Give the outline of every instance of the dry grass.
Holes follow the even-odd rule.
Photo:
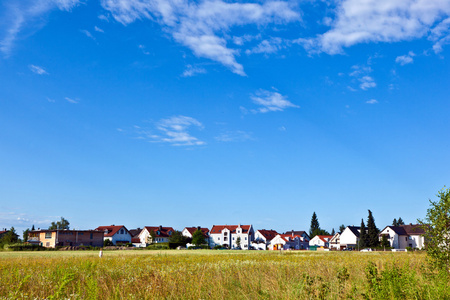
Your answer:
[[[293,252],[285,253],[262,251],[220,251],[206,250],[184,251],[145,251],[106,251],[102,260],[98,256],[98,252],[91,251],[19,252],[0,252],[0,299],[362,299],[367,298],[382,299],[386,297],[393,299],[446,299],[450,298],[448,279],[427,272],[424,253],[403,253],[377,252],[373,253],[341,252],[322,253],[318,252]],[[372,269],[378,272],[378,277],[367,277],[369,262],[373,262]],[[390,286],[391,282],[397,282],[395,286]]]

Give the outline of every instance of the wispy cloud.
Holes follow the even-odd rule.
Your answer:
[[[414,52],[410,51],[407,55],[400,56],[396,57],[396,58],[395,62],[398,63],[403,66],[404,65],[408,64],[413,63],[413,57],[415,56]]]
[[[345,0],[337,2],[336,15],[333,21],[329,22],[330,29],[316,38],[298,39],[300,43],[310,52],[325,52],[331,54],[343,53],[343,48],[362,43],[375,42],[397,42],[420,38],[429,35],[435,42],[435,51],[439,51],[442,43],[449,43],[448,27],[449,29],[450,2],[439,0],[404,0],[400,1],[384,0]]]
[[[104,33],[104,30],[96,26],[94,26],[94,30],[101,33]]]
[[[274,37],[269,39],[261,41],[258,45],[251,49],[246,50],[246,55],[253,54],[257,54],[261,53],[266,54],[270,54],[275,53],[282,49],[286,47],[286,45],[288,42],[278,37]]]
[[[73,99],[68,97],[64,97],[66,98],[64,99],[70,103],[75,104],[79,103],[79,100],[77,99]]]
[[[376,83],[373,77],[372,77],[368,75],[372,72],[372,68],[370,67],[365,66],[361,65],[355,65],[351,67],[353,71],[349,74],[351,77],[355,77],[359,82],[359,87],[363,90],[367,90],[367,89],[376,87]],[[355,91],[353,88],[349,87],[350,90]]]
[[[125,25],[132,23],[137,19],[148,19],[155,20],[171,33],[176,41],[191,49],[196,56],[206,58],[220,63],[228,68],[233,72],[240,75],[245,75],[244,68],[236,59],[240,51],[228,47],[225,32],[234,26],[255,25],[263,25],[271,23],[285,23],[300,20],[300,14],[292,9],[288,1],[268,1],[264,3],[231,3],[222,0],[210,1],[176,0],[101,0],[102,6],[111,13],[115,20]]]
[[[184,77],[190,77],[194,76],[198,74],[203,74],[207,73],[206,69],[203,68],[190,65],[187,65],[185,70],[182,75]]]
[[[254,113],[264,113],[278,111],[282,111],[289,107],[298,108],[300,107],[294,104],[288,100],[287,101],[287,97],[277,92],[268,91],[264,90],[260,90],[250,97],[253,102],[261,107],[260,108],[251,110]]]
[[[79,30],[89,38],[95,41],[96,41],[95,37],[87,30]]]
[[[217,139],[215,140],[222,142],[240,142],[250,140],[252,140],[252,134],[248,132],[237,130],[239,131],[229,131],[222,133],[214,138]]]
[[[141,49],[142,53],[146,55],[150,55],[150,52],[145,49],[147,48],[143,45],[139,45],[138,48]]]
[[[30,70],[35,73],[39,75],[48,75],[48,74],[42,67],[34,65],[29,65]]]
[[[0,17],[4,20],[4,24],[8,24],[0,33],[0,50],[7,58],[10,54],[15,42],[24,28],[43,26],[43,20],[42,16],[51,10],[56,9],[68,11],[80,3],[80,0],[47,0],[43,1],[25,0],[11,0],[6,2],[5,3],[5,11]]]
[[[375,104],[379,103],[376,99],[372,99],[365,102],[368,104]]]

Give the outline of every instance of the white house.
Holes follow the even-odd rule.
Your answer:
[[[358,246],[359,239],[360,235],[360,227],[354,226],[347,226],[344,230],[340,235],[340,249],[349,248],[357,248]]]
[[[112,225],[110,226],[100,226],[95,229],[95,230],[104,232],[104,240],[111,240],[113,244],[114,245],[131,243],[132,236],[126,227],[122,225]]]
[[[199,230],[201,231],[206,243],[207,243],[209,247],[209,229],[207,228],[202,228],[199,226],[197,227],[185,227],[182,232],[182,235],[190,239],[192,239],[195,231]],[[186,246],[188,247],[193,245],[189,243]]]
[[[329,248],[333,250],[340,250],[340,237],[341,233],[338,232],[330,239],[329,244]]]
[[[232,249],[239,249],[237,241],[239,241],[241,249],[248,250],[252,241],[254,240],[254,231],[252,225],[242,225],[214,225],[210,231],[210,247],[214,247],[218,245],[226,247]]]
[[[308,241],[305,237],[300,235],[296,235],[293,233],[289,234],[279,234],[274,238],[271,241],[269,246],[269,250],[307,250],[309,246],[309,242]]]
[[[145,226],[140,233],[138,237],[140,241],[140,244],[145,247],[149,244],[154,243],[165,243],[169,242],[169,238],[175,230],[171,227],[163,227],[160,225],[159,227],[153,226]],[[150,232],[154,232],[155,237],[154,241],[153,239]]]
[[[314,246],[326,248],[329,248],[329,242],[333,236],[329,235],[315,235],[309,242],[309,246]]]
[[[263,229],[261,230],[257,230],[255,233],[255,238],[253,242],[251,244],[252,248],[256,250],[267,250],[269,246],[271,241],[274,237],[278,235],[278,233],[274,230],[267,230]]]
[[[422,225],[416,224],[408,224],[410,225],[391,226],[387,226],[380,232],[379,236],[380,242],[385,235],[389,242],[391,247],[397,249],[404,249],[407,247],[422,249],[424,246],[424,237],[423,235],[425,232]]]

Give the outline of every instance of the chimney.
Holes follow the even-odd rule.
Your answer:
[[[162,225],[160,225],[159,228],[160,231],[162,231]]]

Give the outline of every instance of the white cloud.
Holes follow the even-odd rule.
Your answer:
[[[299,106],[292,103],[292,102],[288,101],[286,96],[284,96],[277,92],[273,92],[264,90],[259,90],[256,94],[251,96],[252,101],[256,104],[261,106],[263,106],[255,110],[252,110],[253,113],[264,113],[276,111],[282,111],[285,109],[290,107],[299,108]]]
[[[41,67],[34,65],[29,65],[30,70],[35,73],[39,75],[48,75],[48,73]]]
[[[145,49],[147,48],[143,45],[139,45],[139,47],[138,45],[139,49],[141,49],[143,54],[148,55],[150,55],[150,52]]]
[[[379,103],[376,99],[372,99],[365,102],[368,104],[375,104]]]
[[[10,0],[5,3],[5,12],[0,16],[5,24],[9,24],[0,33],[0,50],[7,58],[10,54],[15,42],[24,28],[42,26],[43,19],[42,16],[46,13],[52,10],[57,9],[68,11],[80,3],[80,0],[42,0],[38,1],[34,0]]]
[[[282,49],[283,48],[285,48],[285,44],[288,43],[282,39],[278,37],[274,37],[267,40],[264,40],[260,42],[257,46],[252,49],[245,50],[247,55],[251,54],[260,53],[268,54],[275,53]]]
[[[245,76],[244,67],[235,60],[239,52],[238,50],[229,48],[224,33],[233,26],[256,25],[264,25],[270,23],[284,23],[300,20],[300,15],[291,8],[289,2],[281,1],[268,1],[262,4],[256,3],[231,3],[221,0],[196,2],[192,0],[101,0],[102,6],[111,13],[115,20],[125,25],[129,24],[138,19],[148,19],[155,20],[169,32],[177,42],[191,49],[196,56],[206,58],[221,63],[235,73]]]
[[[78,99],[74,99],[67,97],[65,97],[65,100],[69,102],[69,103],[76,104],[80,101]]]
[[[190,77],[194,76],[198,74],[204,74],[207,72],[206,69],[203,68],[190,65],[187,65],[186,69],[183,73],[182,76],[185,77]]]
[[[216,140],[222,142],[234,142],[252,140],[252,134],[244,131],[237,130],[239,131],[228,131],[219,135],[215,137]]]
[[[189,128],[194,127],[200,129],[204,128],[202,124],[194,118],[180,115],[161,120],[156,124],[156,128],[161,132],[161,135],[154,134],[148,131],[143,130],[140,133],[145,135],[145,137],[157,142],[163,142],[171,144],[175,146],[190,146],[203,145],[206,143],[191,135],[188,131]]]
[[[94,36],[87,30],[81,30],[82,34],[83,33],[88,37],[95,41],[96,40]]]
[[[367,89],[376,87],[376,84],[374,80],[371,76],[364,76],[359,79],[360,83],[361,81],[360,88],[363,90],[367,90]]]
[[[309,52],[322,51],[331,54],[343,53],[343,47],[349,47],[359,43],[378,42],[391,42],[406,41],[427,36],[431,32],[437,42],[435,51],[439,51],[439,39],[444,32],[448,32],[449,24],[448,17],[450,13],[450,1],[436,0],[403,0],[399,1],[385,0],[341,0],[335,10],[337,15],[330,24],[331,29],[314,39],[297,39]]]
[[[404,65],[408,64],[413,63],[413,58],[415,55],[411,50],[407,55],[399,56],[396,58],[395,62],[398,63],[403,66]]]
[[[94,26],[95,31],[102,33],[104,33],[104,30],[96,26]]]
[[[376,83],[373,77],[372,77],[368,75],[372,72],[372,68],[370,67],[358,65],[355,65],[351,67],[353,71],[349,74],[351,77],[355,77],[360,83],[359,87],[363,90],[367,90],[367,89],[376,87]],[[355,91],[355,89],[348,87],[351,91]]]

